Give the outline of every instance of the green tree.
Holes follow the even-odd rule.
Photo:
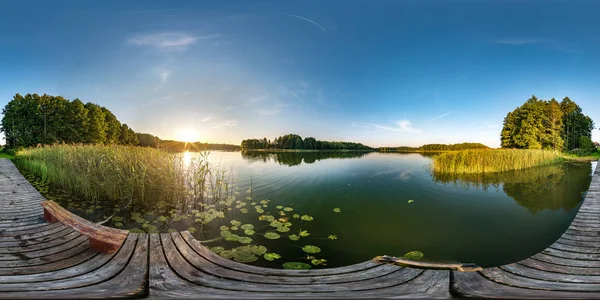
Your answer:
[[[88,111],[88,122],[85,135],[85,142],[92,144],[101,144],[106,142],[107,122],[106,124],[104,111],[97,105],[89,102],[85,104],[85,107]]]
[[[105,144],[115,144],[119,143],[119,141],[121,134],[121,124],[118,120],[114,114],[104,107],[100,107],[104,115],[104,119],[106,124],[106,137]]]

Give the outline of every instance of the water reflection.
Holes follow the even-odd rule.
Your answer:
[[[569,211],[578,205],[589,186],[591,179],[590,174],[592,165],[588,163],[566,163],[555,165],[508,172],[480,174],[441,174],[433,172],[433,181],[439,183],[451,183],[457,186],[479,189],[486,191],[490,188],[501,189],[510,197],[533,214],[545,209],[554,210],[562,209]]]
[[[276,152],[254,151],[242,151],[241,154],[244,159],[251,161],[258,161],[267,162],[274,161],[282,165],[292,166],[299,165],[303,162],[306,164],[311,164],[324,159],[340,159],[359,158],[371,153],[364,151],[338,151],[316,152]]]

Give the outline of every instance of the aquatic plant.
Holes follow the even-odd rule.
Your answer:
[[[340,213],[341,211],[341,209],[339,208],[334,208],[333,211],[337,213]]]
[[[320,253],[321,251],[322,250],[318,247],[313,245],[307,245],[302,248],[302,249],[304,252],[313,254],[316,253]]]
[[[552,164],[563,161],[561,154],[555,151],[537,150],[511,149],[482,149],[480,150],[467,150],[447,152],[433,158],[432,171],[442,173],[490,173],[524,169],[532,167]]]
[[[407,259],[416,260],[422,259],[421,258],[425,255],[422,252],[418,251],[413,251],[406,253],[403,257]]]
[[[284,269],[301,270],[308,269],[312,268],[312,266],[308,264],[301,262],[287,262],[282,265]]]

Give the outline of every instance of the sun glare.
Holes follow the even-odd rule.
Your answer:
[[[177,134],[177,140],[184,142],[190,143],[193,142],[197,142],[199,139],[199,135],[197,131],[190,129],[181,129]]]

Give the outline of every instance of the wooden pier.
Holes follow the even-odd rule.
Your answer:
[[[102,298],[111,297],[263,299],[300,298],[438,298],[448,299],[454,297],[501,298],[600,298],[600,167],[596,170],[588,193],[575,220],[559,240],[542,252],[522,261],[507,265],[473,272],[421,269],[371,261],[344,267],[315,270],[283,270],[263,268],[239,263],[218,256],[202,245],[187,232],[167,234],[129,234],[119,249],[112,253],[101,253],[90,249],[89,237],[60,222],[47,223],[41,203],[46,200],[33,188],[8,159],[0,159],[0,298]]]

